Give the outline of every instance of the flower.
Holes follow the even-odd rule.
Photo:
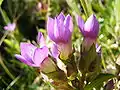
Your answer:
[[[10,31],[14,31],[16,27],[16,24],[14,23],[10,23],[6,26],[4,26],[4,29]]]
[[[73,25],[72,18],[69,14],[65,17],[63,13],[62,12],[56,17],[54,18],[56,19],[53,19],[49,17],[48,16],[47,26],[47,30],[49,38],[53,41],[54,41],[57,46],[58,50],[60,53],[60,58],[63,59],[67,59],[68,57],[72,52],[72,47],[71,38],[73,29]]]
[[[84,39],[82,44],[83,48],[82,46],[83,50],[88,51],[93,44],[94,43],[95,45],[96,41],[99,31],[99,24],[95,16],[95,15],[92,14],[87,20],[84,24],[84,22],[83,19],[79,16],[77,14],[76,18],[77,24],[81,32],[84,37]]]
[[[87,20],[84,24],[84,22],[83,19],[79,16],[77,14],[76,18],[77,24],[83,36],[86,38],[96,39],[98,35],[99,31],[99,24],[95,16],[95,15],[92,14]]]
[[[72,19],[70,15],[68,15],[65,17],[63,13],[60,13],[57,18],[56,16],[55,19],[53,19],[49,17],[48,18],[47,25],[47,29],[48,35],[50,38],[52,40],[56,43],[62,43],[60,42],[65,43],[66,43],[71,40],[71,35],[73,30],[73,26]]]
[[[43,48],[38,48],[32,44],[28,43],[21,42],[23,43],[20,44],[21,54],[21,55],[16,54],[15,57],[21,61],[22,62],[30,66],[36,67],[40,67],[40,65],[44,59],[48,57],[48,49],[45,45]]]
[[[30,66],[35,67],[39,67],[41,71],[45,72],[46,73],[52,72],[56,70],[56,67],[54,63],[51,58],[47,57],[49,56],[49,51],[48,47],[44,44],[43,45],[44,39],[44,38],[42,34],[43,33],[38,33],[38,37],[39,39],[37,40],[42,41],[39,43],[42,43],[42,47],[39,48],[30,43],[26,43],[24,42],[20,43],[20,47],[21,55],[17,54],[15,54],[15,57],[22,62]]]

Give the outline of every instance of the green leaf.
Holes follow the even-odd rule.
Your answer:
[[[115,77],[115,75],[111,74],[104,74],[102,73],[100,74],[89,84],[85,86],[84,90],[93,90],[93,88],[97,88],[95,89],[97,90],[101,89],[99,88],[102,87],[103,83],[104,82],[110,79]]]
[[[2,4],[3,0],[0,0],[0,7]]]
[[[40,32],[45,33],[46,33],[46,30],[41,28],[37,30]]]
[[[9,17],[8,17],[6,12],[0,7],[0,12],[2,16],[2,17],[4,20],[5,24],[11,23],[10,22],[10,21]]]
[[[78,14],[80,14],[80,9],[79,9],[77,4],[76,1],[77,0],[66,0],[66,1],[72,10],[76,12]]]
[[[117,23],[119,24],[120,22],[120,16],[119,18],[120,14],[120,0],[115,0],[115,6],[114,4],[115,10],[116,22]]]
[[[6,39],[4,41],[7,45],[11,47],[12,42],[10,40]]]

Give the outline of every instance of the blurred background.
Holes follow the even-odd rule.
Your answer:
[[[101,45],[102,49],[102,56],[101,71],[114,74],[117,73],[118,69],[116,69],[119,64],[120,66],[120,12],[120,0],[0,0],[0,41],[6,34],[6,36],[6,37],[0,47],[0,90],[51,90],[51,89],[50,85],[43,82],[42,78],[39,74],[39,70],[35,68],[26,65],[22,63],[14,57],[14,54],[19,54],[20,50],[19,46],[20,42],[27,42],[36,43],[36,40],[37,32],[41,31],[47,39],[46,26],[46,21],[48,16],[53,17],[57,16],[61,11],[66,15],[69,14],[73,17],[74,26],[74,30],[72,38],[72,42],[75,47],[79,50],[82,39],[82,37],[81,33],[78,33],[79,31],[78,27],[77,27],[75,19],[75,15],[78,14],[85,20],[93,13],[95,14],[99,22],[100,26],[100,31],[98,39],[98,43]],[[9,23],[16,23],[16,27],[14,31],[8,33],[7,36],[6,33],[7,31],[2,28],[8,24]],[[117,60],[117,65],[116,63]]]

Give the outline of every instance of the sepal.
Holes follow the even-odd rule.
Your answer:
[[[81,72],[89,72],[89,67],[92,62],[96,59],[97,54],[95,45],[94,44],[90,47],[89,51],[83,51],[85,50],[82,51],[81,49],[81,57],[79,63],[79,68]]]

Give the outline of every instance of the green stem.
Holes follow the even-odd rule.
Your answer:
[[[87,8],[87,6],[85,0],[80,0],[81,4],[86,15],[88,18],[89,14]]]
[[[0,63],[3,68],[4,68],[5,72],[9,75],[12,80],[16,79],[15,78],[10,72],[6,66],[5,65],[1,57],[1,54],[0,56]]]
[[[6,36],[8,35],[9,31],[6,31],[0,41],[0,46],[1,46]]]
[[[101,56],[103,68],[106,70],[106,66],[104,56],[103,58],[103,53]]]
[[[84,90],[84,82],[86,78],[86,73],[83,73],[81,78],[80,81],[79,88],[80,90]]]

